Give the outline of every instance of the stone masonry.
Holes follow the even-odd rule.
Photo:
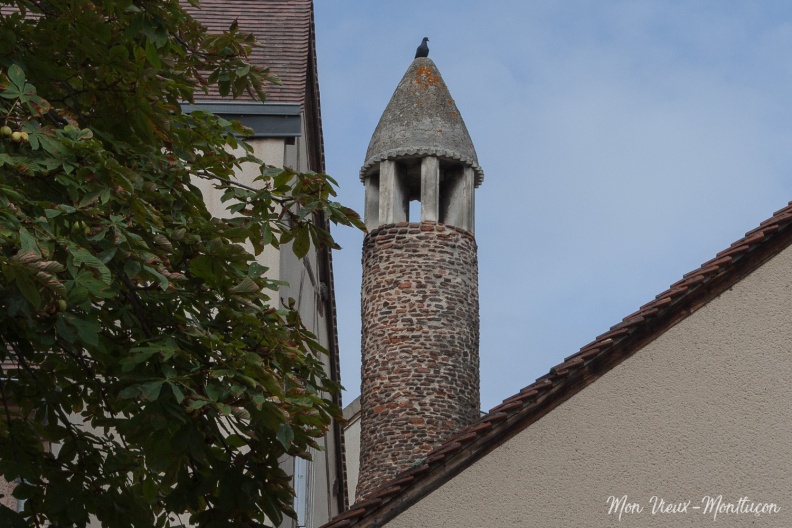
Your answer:
[[[362,316],[362,410],[361,466],[357,497],[362,498],[388,479],[422,459],[438,441],[477,418],[479,411],[479,321],[477,249],[473,235],[466,230],[433,222],[413,223],[401,222],[374,229],[365,237],[363,253]]]

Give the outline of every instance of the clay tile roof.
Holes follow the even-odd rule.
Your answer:
[[[304,103],[308,84],[307,73],[312,66],[313,33],[312,20],[312,0],[201,0],[199,10],[182,0],[182,6],[213,33],[221,33],[227,30],[236,19],[240,31],[253,34],[261,47],[254,48],[250,58],[253,64],[268,67],[282,82],[281,86],[270,85],[265,87],[268,102],[291,103]],[[215,88],[204,100],[222,100]],[[246,95],[236,100],[251,100]]]
[[[713,259],[688,274],[638,311],[625,317],[624,321],[582,348],[535,382],[494,408],[490,412],[439,445],[418,465],[386,482],[362,502],[350,507],[354,512],[332,520],[322,528],[339,528],[346,526],[382,525],[436,489],[492,450],[533,423],[674,325],[725,291],[774,256],[792,244],[792,202]]]

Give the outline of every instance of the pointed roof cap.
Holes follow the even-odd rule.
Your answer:
[[[478,164],[476,152],[464,122],[435,64],[428,58],[415,58],[396,89],[374,132],[367,151],[366,160],[360,172],[361,179],[375,171],[380,161],[429,156],[461,162],[474,170],[476,187],[483,181],[483,171]]]

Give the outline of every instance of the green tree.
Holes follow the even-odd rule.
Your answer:
[[[356,214],[332,201],[334,181],[322,174],[301,174],[264,166],[241,140],[244,128],[204,112],[182,113],[179,105],[214,83],[222,94],[263,96],[264,84],[275,81],[268,71],[246,63],[254,41],[232,27],[222,35],[210,35],[173,0],[16,0],[0,2],[0,358],[0,476],[18,482],[13,495],[26,501],[23,514],[0,506],[1,526],[86,526],[91,515],[108,527],[147,527],[186,523],[202,526],[261,526],[291,512],[290,480],[277,463],[284,454],[303,456],[338,413],[328,396],[340,388],[325,376],[320,359],[324,351],[290,307],[271,308],[270,293],[280,287],[242,246],[247,243],[258,253],[290,241],[299,257],[313,245],[334,246],[327,227],[332,222],[362,227]],[[207,178],[220,188],[235,215],[231,220],[211,217],[193,181]],[[234,174],[244,162],[261,166],[260,190],[235,183]]]

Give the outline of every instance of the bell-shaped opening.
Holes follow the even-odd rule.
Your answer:
[[[422,205],[420,199],[409,200],[409,205],[407,221],[410,222],[421,222],[421,207]]]

